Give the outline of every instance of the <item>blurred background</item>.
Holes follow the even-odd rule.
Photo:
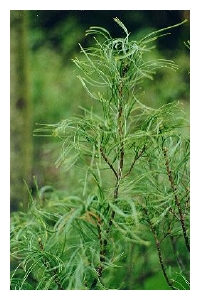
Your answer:
[[[95,100],[90,99],[77,78],[79,71],[71,60],[77,56],[80,56],[78,42],[84,47],[89,46],[94,40],[85,37],[85,31],[91,26],[100,26],[107,29],[113,37],[123,36],[123,32],[112,19],[117,16],[125,25],[131,33],[131,38],[136,41],[149,32],[175,24],[190,18],[190,12],[186,10],[151,11],[139,10],[110,11],[106,10],[88,11],[43,10],[17,11],[12,10],[10,16],[10,40],[11,52],[10,59],[11,93],[10,114],[11,122],[10,131],[11,147],[10,151],[11,173],[11,211],[26,209],[28,202],[28,187],[33,194],[36,180],[39,187],[50,186],[54,189],[64,191],[68,194],[73,194],[73,189],[77,185],[78,175],[70,171],[66,172],[55,165],[61,151],[61,142],[53,137],[34,136],[33,131],[39,126],[36,124],[54,124],[69,117],[82,113],[81,107],[89,108],[96,105]],[[171,59],[177,63],[180,71],[176,72],[166,69],[159,70],[155,76],[154,81],[148,80],[144,82],[142,88],[146,91],[140,100],[147,105],[157,107],[172,101],[179,101],[183,103],[184,109],[189,119],[189,70],[190,66],[189,55],[189,49],[184,45],[190,38],[190,24],[188,22],[181,26],[170,30],[171,34],[161,38],[155,43],[156,47],[152,52],[152,58],[162,58]]]

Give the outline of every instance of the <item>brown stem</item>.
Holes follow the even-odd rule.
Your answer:
[[[171,279],[169,279],[164,266],[164,263],[161,250],[160,244],[161,244],[160,242],[155,228],[151,222],[149,218],[148,212],[146,208],[144,208],[144,210],[148,218],[148,222],[150,226],[150,228],[153,234],[155,241],[157,251],[159,259],[159,260],[164,277],[168,285],[174,290],[175,290],[175,289],[172,282],[169,280]]]
[[[119,187],[120,181],[122,177],[122,174],[124,162],[124,157],[125,153],[124,151],[123,132],[123,125],[122,121],[123,113],[123,106],[122,102],[123,98],[123,86],[122,81],[119,85],[119,95],[118,112],[117,121],[118,129],[118,133],[120,141],[119,150],[119,159],[118,170],[116,173],[117,176],[115,177],[117,178],[114,191],[114,196],[113,194],[114,201],[117,200],[119,192]],[[110,229],[112,225],[115,214],[116,213],[112,210],[111,209],[110,219],[108,224],[109,226],[107,230],[107,235],[110,231]]]
[[[122,176],[122,172],[124,161],[124,157],[125,151],[124,153],[124,148],[123,135],[124,137],[123,128],[123,123],[122,119],[123,115],[123,82],[120,82],[119,87],[119,91],[118,108],[118,114],[117,119],[118,133],[120,141],[119,152],[119,162],[118,175],[120,179]]]
[[[170,167],[168,156],[167,154],[168,150],[165,146],[163,149],[163,151],[165,159],[165,164],[168,176],[172,190],[174,194],[175,203],[178,209],[179,217],[180,215],[180,221],[186,246],[189,252],[190,252],[190,248],[189,241],[187,234],[187,232],[185,224],[184,215],[183,215],[180,201],[177,195],[177,188],[174,182],[174,181]]]
[[[118,129],[118,133],[120,140],[119,149],[118,147],[119,153],[119,159],[118,170],[116,171],[114,167],[110,162],[109,159],[104,152],[103,148],[101,146],[100,148],[100,152],[104,160],[108,165],[113,172],[116,178],[116,182],[114,190],[114,201],[118,198],[119,188],[119,183],[122,177],[122,173],[124,161],[124,152],[123,131],[123,127],[122,120],[123,110],[122,101],[123,91],[123,87],[122,83],[120,83],[119,88],[119,98],[117,122]],[[100,264],[96,269],[98,275],[99,280],[101,279],[104,266],[103,267],[104,260],[105,262],[106,249],[108,242],[108,237],[113,223],[114,215],[115,217],[115,212],[109,208],[110,212],[110,218],[108,224],[108,226],[105,232],[106,234],[106,238],[102,238],[101,230],[101,226],[97,223],[98,238],[99,239],[100,247]],[[98,280],[97,278],[95,278],[92,283],[91,288],[94,289],[97,284]]]
[[[165,270],[164,263],[161,250],[160,243],[160,242],[157,235],[156,231],[153,231],[154,236],[157,250],[160,264],[162,269],[163,273],[164,276],[166,281],[170,287],[174,290],[176,288],[174,288],[172,283],[169,279]]]
[[[47,272],[51,275],[49,276],[53,276],[53,280],[58,287],[59,290],[63,290],[62,286],[58,278],[58,274],[57,274],[56,270],[48,271],[48,270],[50,266],[49,262],[44,258],[43,259],[44,267],[45,265]],[[44,251],[44,246],[42,242],[41,238],[38,238],[39,247],[41,251]]]
[[[120,83],[119,88],[119,98],[118,111],[117,121],[118,129],[118,134],[120,139],[119,152],[119,163],[117,173],[113,166],[109,161],[107,157],[105,156],[102,148],[100,148],[100,151],[104,159],[113,171],[116,177],[116,181],[113,198],[114,198],[114,202],[118,197],[119,189],[119,184],[122,177],[122,173],[124,162],[124,151],[123,132],[123,126],[122,122],[123,108],[122,104],[123,92],[123,85],[124,84]],[[110,229],[112,225],[115,214],[116,213],[112,210],[111,209],[110,215],[110,219],[108,223],[108,227],[106,231],[107,236],[108,235],[110,231]],[[107,240],[104,241],[104,246],[108,245],[107,244]]]
[[[124,151],[123,132],[123,125],[122,121],[123,111],[123,107],[122,103],[123,97],[123,86],[122,81],[119,85],[119,94],[118,113],[117,120],[118,130],[118,134],[120,139],[119,152],[119,158],[118,171],[116,172],[117,171],[114,172],[116,177],[116,182],[114,190],[114,196],[113,194],[114,201],[116,201],[118,197],[119,192],[119,188],[121,177],[122,179],[122,174],[124,162],[124,156],[125,152]],[[106,235],[108,236],[110,232],[112,226],[115,213],[112,209],[110,212],[110,218],[108,223],[108,227],[106,231]],[[105,239],[104,242],[104,252],[106,251],[105,248],[107,244],[107,239]]]
[[[97,228],[99,242],[100,250],[100,264],[96,267],[96,271],[98,276],[98,278],[94,278],[92,283],[91,286],[92,291],[96,286],[98,282],[98,280],[101,281],[101,280],[103,269],[104,268],[103,264],[105,261],[105,256],[106,248],[105,248],[107,244],[107,240],[103,239],[102,234],[102,228],[101,230],[102,223],[100,219],[95,217],[95,220]],[[103,285],[102,281],[101,284]]]

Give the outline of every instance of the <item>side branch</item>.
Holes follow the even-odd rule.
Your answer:
[[[131,172],[136,162],[143,154],[146,148],[146,145],[144,145],[142,149],[135,157],[131,165],[129,171],[122,177],[124,178],[128,176]]]
[[[178,212],[180,217],[180,221],[186,246],[189,252],[190,252],[190,248],[189,241],[187,234],[187,232],[185,224],[184,215],[183,215],[180,201],[177,195],[177,188],[174,182],[174,181],[170,167],[167,152],[168,151],[166,147],[164,147],[163,150],[165,160],[165,164],[169,180],[172,190],[174,194],[175,203],[178,209]]]
[[[118,175],[115,169],[114,168],[114,167],[110,162],[108,159],[108,158],[105,154],[101,146],[100,148],[100,152],[104,160],[108,165],[113,172],[117,179],[118,177]]]

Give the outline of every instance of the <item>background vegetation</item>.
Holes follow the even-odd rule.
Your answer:
[[[98,112],[98,105],[91,100],[77,78],[78,71],[71,59],[80,56],[78,43],[85,47],[90,46],[93,41],[89,38],[85,39],[85,31],[90,26],[98,25],[107,28],[114,37],[121,37],[124,33],[112,20],[116,16],[123,21],[131,33],[132,39],[136,40],[153,30],[168,26],[182,21],[185,17],[189,18],[189,11],[27,11],[27,17],[30,25],[26,27],[27,35],[27,43],[29,51],[29,68],[27,72],[30,77],[29,87],[30,91],[30,99],[32,103],[32,128],[30,136],[37,127],[37,124],[54,124],[78,114],[83,115],[82,107],[89,110],[93,105]],[[52,237],[48,240],[43,227],[48,221],[53,222],[50,227],[61,217],[60,212],[55,210],[61,198],[66,199],[68,208],[72,206],[71,202],[83,201],[75,197],[82,194],[84,182],[84,173],[79,169],[66,170],[65,166],[59,164],[60,150],[63,142],[49,136],[43,137],[35,136],[31,141],[33,148],[31,179],[25,178],[31,193],[25,200],[23,196],[11,199],[12,209],[19,209],[21,203],[28,203],[28,199],[39,199],[39,204],[28,213],[37,217],[33,220],[30,218],[32,228],[42,225],[37,231],[43,234],[40,238],[47,243],[46,247],[56,253],[62,250],[55,248],[55,241],[58,237]],[[158,40],[156,47],[148,59],[161,58],[173,59],[179,66],[179,72],[173,72],[168,69],[160,69],[154,77],[154,81],[148,80],[144,81],[141,86],[140,101],[146,105],[154,108],[158,108],[173,101],[180,101],[189,120],[189,50],[184,44],[189,38],[189,22],[184,25],[173,29],[172,34]],[[128,253],[126,259],[122,256],[119,260],[125,267],[117,275],[109,274],[114,280],[111,288],[132,289],[169,289],[158,266],[159,262],[156,255],[156,248],[146,250],[145,245],[136,245],[133,250],[133,244],[128,244],[124,253]],[[53,281],[53,289],[62,289],[56,274],[56,265],[59,266],[56,256],[51,258],[53,264],[50,268],[48,284],[41,281],[41,287],[36,285],[38,289],[49,289]],[[14,241],[13,246],[16,252],[16,231],[23,234],[22,228],[28,228],[27,216],[13,213],[12,218]],[[24,240],[18,237],[24,247],[24,253],[20,259],[24,261],[26,270],[29,261],[23,259],[31,254],[26,252],[29,247],[38,248],[42,251],[44,246],[41,240],[31,238],[31,246]],[[31,276],[24,286],[21,282],[21,289],[30,289],[34,287],[35,276],[40,278],[44,271],[40,270],[41,274],[34,276],[34,272],[39,273],[36,265],[35,270],[31,270]],[[184,248],[184,244],[182,240],[177,251],[181,254],[181,262],[188,268],[188,258]],[[180,289],[188,289],[188,284],[185,280],[184,276],[177,279]],[[43,265],[48,264],[48,260],[45,256],[37,253],[37,261],[43,261]],[[132,265],[135,260],[139,261],[133,273],[126,267]],[[86,257],[85,249],[79,248],[78,257]],[[75,278],[75,286],[79,287],[79,269]],[[183,130],[185,136],[189,136],[189,130],[186,125]],[[11,184],[11,192],[17,183],[13,180]],[[75,228],[71,235],[76,237],[78,228]],[[13,270],[16,265],[16,256],[11,265]],[[165,256],[171,255],[166,245],[166,251]],[[19,286],[14,277],[13,287]],[[40,224],[33,223],[38,219]],[[68,285],[74,286],[74,281]],[[150,234],[147,239],[152,239]],[[23,166],[23,158],[20,161]],[[148,264],[148,270],[144,271]],[[176,272],[176,269],[168,272]],[[122,247],[119,242],[118,248]]]

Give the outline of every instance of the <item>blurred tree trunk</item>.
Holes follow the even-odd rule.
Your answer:
[[[28,11],[12,10],[10,12],[10,59],[10,134],[10,175],[11,185],[10,189],[11,193],[11,211],[14,210],[22,209],[26,210],[28,202],[28,192],[24,180],[25,180],[29,186],[31,180],[32,166],[32,151],[33,147],[32,134],[32,126],[31,103],[29,88],[28,52],[27,41],[27,25]]]

